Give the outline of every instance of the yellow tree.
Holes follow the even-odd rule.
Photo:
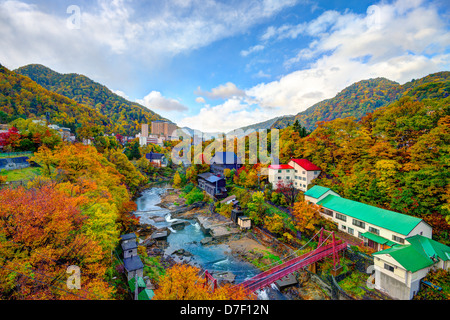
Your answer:
[[[309,233],[315,231],[317,225],[320,221],[320,209],[321,207],[314,204],[309,204],[305,201],[300,201],[295,203],[292,209],[293,221],[296,228],[299,232],[304,233],[302,232]]]
[[[179,188],[181,185],[182,180],[181,179],[180,175],[178,171],[176,171],[176,172],[173,179],[173,187],[175,188]]]

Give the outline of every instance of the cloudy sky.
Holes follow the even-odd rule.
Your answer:
[[[402,83],[436,72],[450,70],[450,13],[447,0],[398,0],[394,1],[336,0],[154,0],[148,1],[126,0],[84,0],[8,1],[0,0],[0,63],[11,70],[32,63],[43,64],[58,72],[84,74],[130,100],[138,102],[181,125],[209,132],[230,130],[287,114],[296,114],[317,102],[334,96],[348,85],[364,79],[383,77]]]

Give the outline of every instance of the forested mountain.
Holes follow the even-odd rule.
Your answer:
[[[353,116],[357,119],[361,119],[364,115],[390,103],[396,99],[401,91],[401,87],[398,83],[382,78],[377,78],[362,81],[355,83],[338,93],[334,98],[322,101],[316,104],[304,111],[296,115],[294,121],[298,119],[301,126],[305,127],[309,130],[313,130],[317,126],[317,122],[322,121],[330,121],[339,118],[344,118]]]
[[[450,72],[439,72],[401,85],[395,82],[384,78],[380,78],[365,80],[355,83],[341,91],[333,98],[322,101],[301,112],[294,116],[286,116],[277,118],[271,125],[271,121],[262,122],[245,128],[263,128],[270,129],[272,128],[281,129],[291,125],[297,120],[301,126],[311,131],[315,129],[320,121],[330,121],[336,119],[350,117],[355,117],[358,121],[365,115],[391,103],[398,100],[402,97],[407,96],[413,97],[418,100],[440,96],[443,91],[448,89],[446,80],[450,77]],[[432,84],[426,87],[427,92],[422,85],[427,83]]]
[[[165,120],[164,118],[145,107],[137,103],[129,101],[114,93],[106,87],[94,81],[83,75],[75,74],[61,74],[41,65],[32,64],[20,68],[14,71],[20,74],[29,77],[48,90],[68,97],[80,103],[91,107],[97,110],[111,121],[111,128],[112,132],[124,135],[134,135],[140,131],[140,125],[143,123],[149,123],[153,120]]]
[[[79,127],[96,125],[111,129],[111,121],[106,117],[93,108],[79,103],[62,95],[49,91],[27,77],[15,73],[0,65],[0,122],[4,123],[19,118],[48,117],[52,123],[71,128],[73,132]]]

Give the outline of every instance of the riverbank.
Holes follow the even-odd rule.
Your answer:
[[[170,210],[172,219],[180,219],[193,220],[199,223],[203,231],[207,236],[202,241],[202,246],[210,246],[223,245],[228,248],[227,255],[244,262],[249,262],[261,270],[265,270],[280,263],[280,260],[287,255],[286,252],[279,252],[275,250],[269,245],[267,245],[267,239],[262,239],[257,232],[241,230],[227,218],[216,213],[211,213],[207,206],[197,207],[191,209],[185,205],[185,200],[180,196],[181,192],[175,189],[171,189],[161,196],[161,201],[160,206]],[[328,290],[321,285],[320,281],[315,281],[314,276],[303,270],[295,273],[295,278],[296,284],[285,288],[281,288],[281,291],[285,297],[290,300],[330,300],[330,295]],[[181,260],[185,262],[191,261],[188,252],[184,251],[182,253],[188,255]],[[179,254],[176,260],[180,261]]]

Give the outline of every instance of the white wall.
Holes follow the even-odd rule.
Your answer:
[[[269,168],[268,171],[268,181],[272,184],[272,188],[275,190],[277,187],[277,183],[281,181],[285,184],[292,182],[294,182],[293,178],[294,176],[294,170],[292,169],[273,169]]]

